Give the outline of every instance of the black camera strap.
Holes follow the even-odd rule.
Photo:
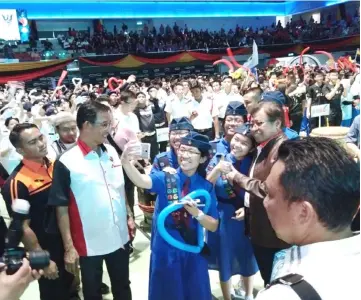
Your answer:
[[[310,283],[307,282],[302,275],[292,273],[276,279],[276,280],[270,283],[267,287],[267,289],[274,285],[281,284],[286,285],[292,288],[294,292],[298,295],[301,300],[322,300],[320,296]]]

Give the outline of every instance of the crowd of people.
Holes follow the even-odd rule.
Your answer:
[[[291,20],[284,27],[280,22],[257,28],[237,26],[233,29],[226,30],[222,28],[218,31],[207,29],[198,30],[190,28],[185,24],[183,29],[175,23],[162,25],[158,28],[147,24],[140,30],[128,30],[128,26],[123,23],[120,29],[115,24],[112,32],[99,25],[92,35],[90,30],[78,30],[71,28],[65,33],[61,33],[57,35],[58,42],[64,50],[71,50],[81,55],[95,54],[100,55],[127,53],[163,52],[176,51],[220,49],[230,47],[251,47],[254,39],[259,46],[266,45],[296,43],[350,36],[359,34],[359,11],[356,11],[354,16],[348,15],[345,19],[336,20],[330,15],[324,16],[320,23],[316,22],[312,17],[309,21],[303,19]],[[12,45],[0,44],[0,57],[9,58],[19,58],[25,60],[39,60],[43,54],[53,51],[54,47],[53,43],[47,39],[39,41],[31,37],[26,57],[22,57],[20,53],[16,50],[17,44]],[[59,54],[54,54],[52,58],[58,58]]]
[[[64,49],[79,50],[84,50],[89,53],[104,54],[133,53],[175,51],[218,48],[237,47],[246,47],[251,46],[254,39],[258,45],[283,44],[316,40],[320,40],[345,36],[357,35],[359,32],[359,17],[357,11],[354,17],[349,16],[346,20],[333,20],[330,15],[320,23],[315,22],[312,17],[307,23],[302,17],[298,20],[292,20],[283,27],[280,21],[269,26],[257,28],[245,28],[237,25],[234,29],[230,29],[228,32],[222,28],[218,31],[214,31],[207,29],[197,30],[190,28],[185,24],[183,29],[176,24],[172,25],[161,25],[159,29],[149,26],[145,24],[142,30],[136,31],[128,31],[128,26],[124,24],[120,30],[115,24],[112,32],[108,31],[101,27],[92,35],[88,32],[77,31],[70,28],[66,35],[59,35],[58,40]]]
[[[100,300],[110,289],[102,283],[103,261],[108,269],[113,299],[132,299],[129,277],[129,260],[135,235],[134,212],[134,188],[145,190],[151,200],[147,205],[153,209],[149,282],[149,299],[212,300],[208,270],[218,270],[224,299],[231,300],[236,294],[247,300],[254,298],[253,276],[259,271],[266,288],[258,294],[257,299],[303,299],[302,295],[312,293],[322,299],[355,298],[359,271],[354,266],[359,255],[359,235],[355,235],[360,198],[360,168],[356,160],[360,158],[359,127],[360,75],[349,70],[324,69],[306,65],[286,72],[281,68],[274,68],[239,80],[227,75],[175,77],[138,80],[133,74],[119,86],[110,88],[107,79],[100,85],[82,84],[81,80],[73,86],[60,86],[53,90],[27,90],[23,82],[10,82],[0,90],[1,122],[0,160],[2,172],[2,194],[11,217],[12,203],[18,199],[28,200],[31,206],[30,213],[24,224],[23,242],[27,250],[48,250],[52,261],[47,268],[33,275],[39,282],[41,300],[62,300],[79,299],[80,277],[84,300]],[[345,148],[330,139],[305,137],[319,124],[312,120],[311,105],[330,103],[330,115],[322,117],[322,125],[351,126]],[[197,233],[200,227],[205,229],[207,243],[199,254],[178,249],[165,240],[157,223],[162,210],[181,199],[182,207],[165,218],[165,227],[172,238],[181,243],[197,245]],[[0,281],[7,289],[0,299],[19,299],[19,292],[11,295],[11,275],[0,272]],[[185,196],[200,189],[207,191],[211,198],[206,212],[202,210],[204,199],[192,199]],[[29,267],[25,265],[24,280],[19,282],[23,290],[32,278]],[[231,287],[231,276],[239,276],[241,284],[238,290]],[[143,157],[141,143],[150,145],[148,155]],[[353,273],[349,276],[335,276],[335,270],[340,274]],[[329,288],[334,284],[341,284],[342,288]]]

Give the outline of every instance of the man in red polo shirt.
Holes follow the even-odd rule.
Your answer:
[[[67,271],[75,273],[79,263],[81,270],[84,300],[102,300],[101,290],[103,263],[105,261],[110,278],[114,300],[131,300],[131,293],[129,277],[129,252],[126,246],[129,240],[128,227],[129,225],[132,237],[135,230],[133,217],[125,196],[123,170],[116,150],[111,146],[105,143],[110,132],[112,123],[112,115],[109,107],[98,102],[87,101],[80,106],[77,113],[77,124],[80,134],[76,145],[63,154],[55,163],[53,183],[48,202],[49,206],[56,208],[57,223],[60,230],[65,250],[64,258]]]

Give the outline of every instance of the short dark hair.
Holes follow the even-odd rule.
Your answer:
[[[147,89],[148,94],[150,91],[150,90],[155,89],[158,91],[158,88],[156,86],[152,85]]]
[[[136,99],[136,97],[135,93],[129,90],[125,90],[120,93],[120,102],[123,103],[121,102],[129,103],[131,99]]]
[[[110,101],[109,96],[104,94],[99,96],[98,96],[96,100],[96,101],[101,102],[105,102],[109,103]]]
[[[81,104],[77,112],[77,117],[76,119],[77,127],[81,130],[85,122],[90,122],[88,123],[94,124],[96,121],[98,112],[109,112],[110,108],[107,106],[97,101],[90,101],[90,100]]]
[[[190,90],[192,90],[197,89],[202,90],[202,88],[198,83],[196,84],[192,86],[191,86]]]
[[[280,120],[281,122],[281,127],[284,127],[285,122],[284,119],[284,113],[283,109],[281,105],[275,102],[271,101],[260,101],[256,107],[254,107],[250,113],[252,116],[258,112],[263,108],[270,122],[275,122],[273,121]]]
[[[319,76],[321,76],[325,77],[325,74],[320,70],[319,70],[314,73],[314,77]]]
[[[222,82],[227,79],[231,79],[232,83],[233,82],[233,78],[231,76],[227,75],[226,75],[222,78]]]
[[[245,95],[249,93],[253,93],[258,99],[257,99],[259,103],[261,100],[261,96],[263,92],[263,90],[259,87],[252,87],[245,90],[243,95]]]
[[[173,92],[176,86],[180,86],[183,87],[182,83],[181,82],[177,82],[173,84],[172,87]]]
[[[9,139],[11,143],[15,148],[19,148],[21,143],[21,139],[20,136],[23,131],[27,129],[35,128],[39,129],[38,128],[35,124],[31,123],[20,123],[16,125],[15,125],[12,131],[10,132]]]
[[[309,202],[314,208],[320,221],[326,227],[330,230],[339,230],[351,225],[353,218],[356,213],[360,203],[360,165],[353,160],[342,146],[332,139],[321,137],[310,137],[298,140],[289,140],[282,143],[278,151],[278,159],[284,163],[285,169],[280,178],[280,182],[285,192],[285,199],[290,202],[305,200]]]
[[[6,119],[4,125],[5,123],[5,125],[7,128],[11,120],[16,120],[19,124],[19,119],[18,118],[10,117]]]

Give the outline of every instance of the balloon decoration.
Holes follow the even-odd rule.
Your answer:
[[[329,59],[327,62],[327,63],[332,69],[345,70],[350,70],[355,73],[357,72],[357,65],[352,59],[350,56],[345,56],[339,57],[337,61],[336,61],[331,53],[324,51],[316,51],[315,53],[319,54],[323,54],[327,56]]]
[[[328,52],[324,51],[317,51],[314,53],[318,54],[322,54],[326,55],[329,59],[327,62],[328,66],[332,69],[336,69],[337,67],[336,61],[335,60],[332,54]]]
[[[61,86],[62,83],[66,76],[67,76],[68,72],[65,70],[63,70],[61,75],[57,84],[58,87]]]
[[[110,79],[109,77],[108,84],[108,85],[111,91],[114,91],[117,87],[122,85],[123,81],[123,80],[115,78],[116,77],[111,77]],[[113,84],[114,83],[118,85],[115,88]]]
[[[172,213],[181,208],[185,205],[181,202],[188,198],[195,199],[202,197],[205,201],[205,206],[202,211],[206,214],[209,210],[211,203],[211,199],[210,195],[205,189],[199,189],[192,192],[178,202],[171,204],[162,210],[158,216],[157,221],[157,228],[159,233],[166,242],[172,246],[178,249],[189,252],[194,253],[200,253],[204,246],[204,232],[203,227],[199,224],[197,224],[197,229],[198,245],[190,245],[182,242],[176,239],[168,233],[165,226],[165,222],[168,216]]]
[[[310,50],[310,47],[308,47],[304,49],[301,53],[299,58],[300,60],[299,64],[302,69],[303,69],[303,55]]]
[[[213,63],[213,66],[222,63],[226,65],[228,67],[229,71],[229,75],[234,79],[243,79],[247,77],[247,75],[250,75],[250,69],[238,63],[234,57],[234,56],[231,49],[227,47],[227,53],[230,59],[230,61],[226,59],[222,59],[218,60]],[[236,67],[239,69],[235,70],[235,68]]]
[[[80,78],[74,78],[73,77],[72,82],[74,85],[75,86],[80,85],[82,83],[82,79]]]

